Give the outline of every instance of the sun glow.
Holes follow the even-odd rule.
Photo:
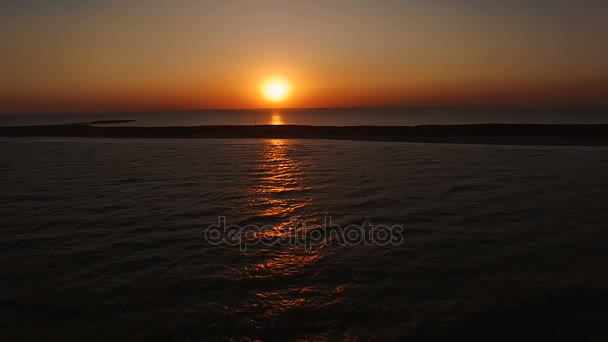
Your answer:
[[[285,100],[289,95],[291,87],[287,81],[282,79],[271,79],[264,82],[261,89],[263,94],[266,99],[272,102],[281,102]]]

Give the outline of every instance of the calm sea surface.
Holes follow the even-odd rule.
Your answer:
[[[593,108],[573,109],[560,109],[297,109],[275,110],[217,110],[174,112],[135,113],[59,114],[31,115],[0,115],[0,126],[40,125],[45,124],[63,124],[103,120],[137,120],[120,125],[137,126],[173,126],[285,124],[345,126],[367,125],[388,126],[439,124],[519,123],[524,124],[608,124],[608,108]]]
[[[192,341],[228,338],[239,339],[284,340],[321,338],[333,340],[398,339],[412,337],[472,336],[561,338],[591,334],[606,336],[606,306],[608,302],[608,149],[603,147],[538,147],[286,140],[0,139],[0,316],[2,341],[29,340],[151,340],[170,339]],[[270,235],[283,236],[327,230],[323,220],[330,215],[335,225],[402,225],[404,243],[385,245],[321,243],[308,249],[298,245],[257,245],[246,248],[207,241],[208,227],[218,223],[218,216],[225,216],[228,224],[270,226]],[[305,221],[305,227],[293,230],[289,222]]]

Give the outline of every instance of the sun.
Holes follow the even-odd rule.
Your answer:
[[[291,88],[289,82],[283,79],[271,79],[264,82],[261,89],[263,94],[266,99],[272,102],[278,103],[283,101],[289,96]]]

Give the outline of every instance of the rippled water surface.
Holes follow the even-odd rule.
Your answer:
[[[438,337],[512,331],[513,321],[534,328],[532,335],[577,334],[604,326],[608,295],[605,265],[608,260],[608,149],[600,147],[533,147],[287,140],[1,139],[0,144],[0,246],[2,273],[0,307],[3,340],[33,339],[54,340],[178,339],[187,340],[238,338],[290,340],[320,338],[334,340],[398,339],[413,336]],[[206,229],[224,215],[228,224],[272,226],[271,235],[290,235],[290,223],[303,220],[306,230],[324,229],[324,217],[329,215],[337,225],[361,224],[368,219],[374,224],[402,225],[405,238],[404,244],[385,246],[323,244],[307,249],[302,246],[253,246],[242,252],[239,247],[205,241]],[[571,328],[562,322],[580,322]]]

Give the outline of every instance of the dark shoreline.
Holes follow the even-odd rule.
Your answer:
[[[442,125],[406,126],[318,126],[284,125],[233,126],[229,125],[215,126],[165,127],[102,127],[83,124],[0,127],[0,137],[83,137],[106,138],[256,138],[279,139],[319,139],[437,143],[484,144],[537,145],[608,146],[608,125],[552,125],[504,124]]]

